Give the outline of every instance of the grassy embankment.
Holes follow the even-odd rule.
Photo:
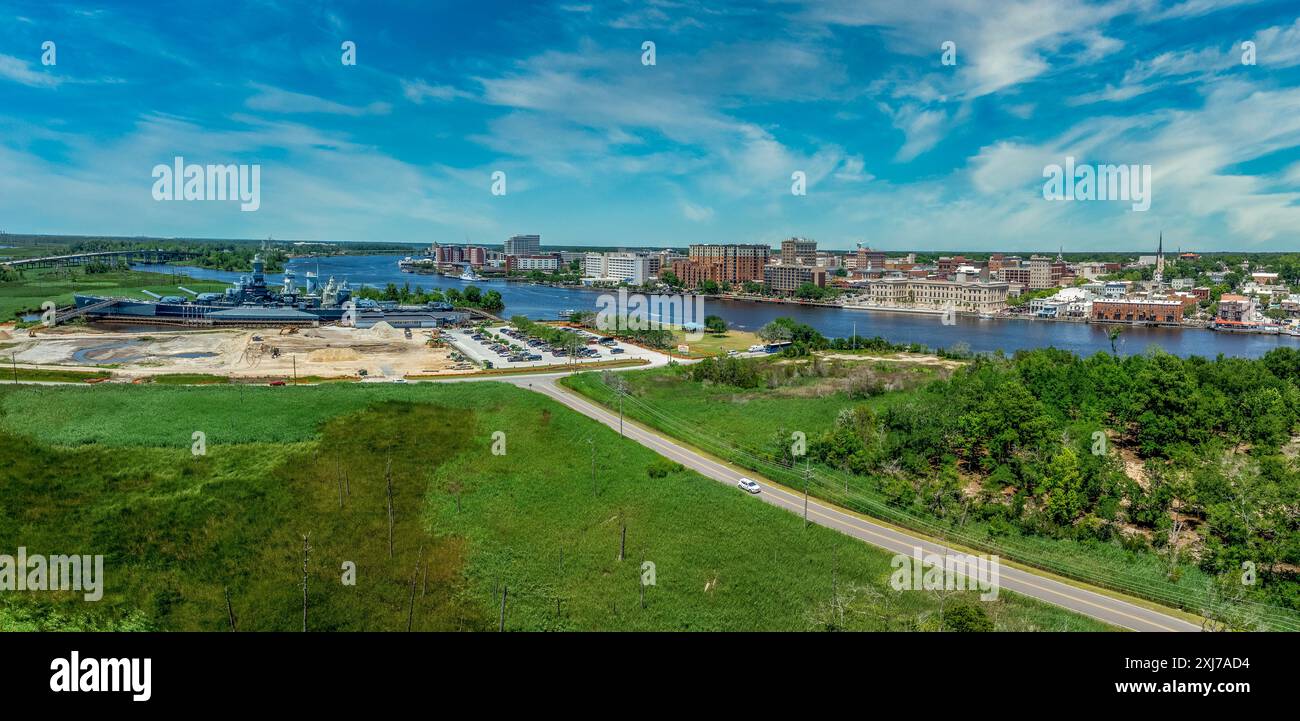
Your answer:
[[[947,373],[943,366],[902,360],[853,362],[871,372],[870,394],[849,387],[848,373],[831,372],[828,377],[813,376],[785,383],[776,389],[745,389],[692,381],[682,368],[663,368],[619,374],[634,401],[622,404],[627,416],[707,452],[795,488],[803,488],[802,474],[760,460],[779,444],[788,445],[791,432],[802,431],[810,443],[831,428],[842,410],[866,404],[879,416],[889,404],[920,402],[929,382]],[[972,546],[1000,553],[1004,558],[1057,572],[1065,577],[1141,596],[1186,598],[1194,609],[1209,580],[1192,561],[1183,561],[1176,581],[1170,581],[1167,562],[1153,553],[1130,551],[1114,543],[1046,537],[1012,532],[973,519],[958,527],[942,523],[924,513],[891,505],[874,478],[834,472],[814,464],[823,479],[812,484],[811,493],[828,501],[895,524]],[[619,407],[613,392],[603,384],[599,373],[571,375],[561,383],[611,408]],[[771,357],[759,363],[804,362]],[[928,398],[926,405],[943,405],[938,399]]]
[[[697,339],[686,338],[686,332],[678,328],[674,332],[674,348],[679,345],[685,345],[689,347],[689,352],[683,355],[689,358],[702,358],[726,353],[732,350],[743,352],[747,351],[752,345],[764,343],[755,333],[732,329],[722,334],[704,333],[703,338]]]
[[[9,280],[0,280],[0,322],[13,320],[25,312],[39,312],[43,301],[53,301],[60,307],[72,304],[74,292],[145,299],[150,297],[141,291],[147,290],[160,295],[187,295],[178,289],[178,284],[200,293],[223,291],[229,284],[196,280],[188,277],[157,273],[122,271],[88,274],[80,267],[30,269],[10,274]]]
[[[508,587],[507,629],[937,629],[940,600],[929,593],[891,591],[889,555],[825,528],[803,529],[801,519],[689,471],[670,467],[657,479],[648,472],[667,463],[646,449],[543,397],[500,383],[287,387],[0,387],[0,548],[8,553],[105,553],[106,593],[97,604],[68,593],[6,594],[0,598],[0,628],[226,629],[226,588],[241,630],[302,628],[302,534],[309,534],[309,628],[405,630],[414,583],[414,629],[495,629],[502,586]],[[981,603],[960,592],[944,601],[949,614],[977,608],[999,628],[1097,630],[1102,624],[1005,592],[993,603]],[[389,559],[385,467],[391,458],[395,509],[394,552]],[[639,595],[642,559],[655,564],[656,585],[646,589],[644,610]],[[341,564],[357,565],[357,585],[341,584]],[[193,432],[206,432],[206,455],[192,455]],[[505,434],[505,455],[491,452],[496,430]],[[627,526],[627,560],[617,560],[622,527]]]
[[[40,381],[73,383],[86,381],[90,379],[110,378],[112,374],[107,371],[85,371],[50,369],[40,368],[41,369],[18,367],[14,369],[0,362],[0,384],[14,382],[16,375],[16,380],[22,382]]]

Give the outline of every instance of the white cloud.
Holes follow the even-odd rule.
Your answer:
[[[681,204],[682,213],[685,218],[693,222],[706,222],[711,220],[714,216],[714,210],[710,207],[697,205],[683,200]]]
[[[448,101],[463,98],[472,98],[473,94],[448,85],[436,84],[430,84],[421,79],[409,80],[403,78],[400,82],[404,97],[413,103],[422,104],[428,100]]]
[[[62,81],[59,77],[48,73],[35,70],[26,62],[13,56],[0,54],[0,77],[32,87],[57,87]]]
[[[388,114],[391,110],[391,104],[375,101],[363,107],[351,106],[307,94],[293,92],[274,87],[256,83],[249,84],[257,93],[249,97],[244,104],[250,109],[282,114],[305,113],[314,113],[353,116]]]

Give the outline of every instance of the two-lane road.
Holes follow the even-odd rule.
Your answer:
[[[1122,628],[1138,631],[1200,631],[1200,626],[1183,619],[1109,596],[1076,587],[1048,577],[1003,564],[1000,570],[1000,588],[1059,606]],[[625,436],[705,476],[732,486],[743,476],[757,480],[763,489],[757,498],[800,515],[804,508],[804,496],[765,481],[754,473],[741,471],[718,462],[626,419],[622,425]],[[876,523],[810,497],[808,501],[809,521],[834,529],[891,552],[911,556],[918,546],[926,554],[960,554],[965,552]],[[562,389],[555,381],[564,374],[549,374],[497,379],[541,393],[617,431],[620,426],[619,416],[575,393]]]

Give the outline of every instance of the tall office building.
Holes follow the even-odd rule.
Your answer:
[[[540,235],[515,235],[506,240],[504,244],[504,252],[507,256],[512,255],[528,256],[540,254]]]
[[[793,237],[782,241],[781,246],[781,264],[786,265],[794,265],[817,266],[817,246],[816,241],[803,238]]]

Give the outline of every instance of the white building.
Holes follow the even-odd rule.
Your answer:
[[[1092,303],[1095,296],[1086,289],[1078,287],[1066,288],[1047,298],[1031,300],[1029,305],[1032,312],[1041,317],[1062,317],[1086,318],[1091,315]]]
[[[1105,283],[1102,295],[1106,298],[1116,299],[1124,297],[1129,294],[1131,285],[1130,281],[1109,281]]]
[[[541,271],[550,273],[554,273],[558,270],[560,262],[559,256],[553,254],[550,255],[513,256],[513,266],[515,270],[522,271]]]
[[[584,282],[593,282],[626,283],[632,285],[641,285],[647,282],[653,275],[651,271],[652,259],[648,254],[624,252],[602,253],[589,252],[585,256],[583,266]]]
[[[996,312],[1005,308],[1009,285],[1004,282],[963,282],[938,279],[899,278],[868,281],[867,286],[871,304],[879,306],[891,306],[909,308],[926,308],[940,310],[950,307],[960,311],[983,312]]]

